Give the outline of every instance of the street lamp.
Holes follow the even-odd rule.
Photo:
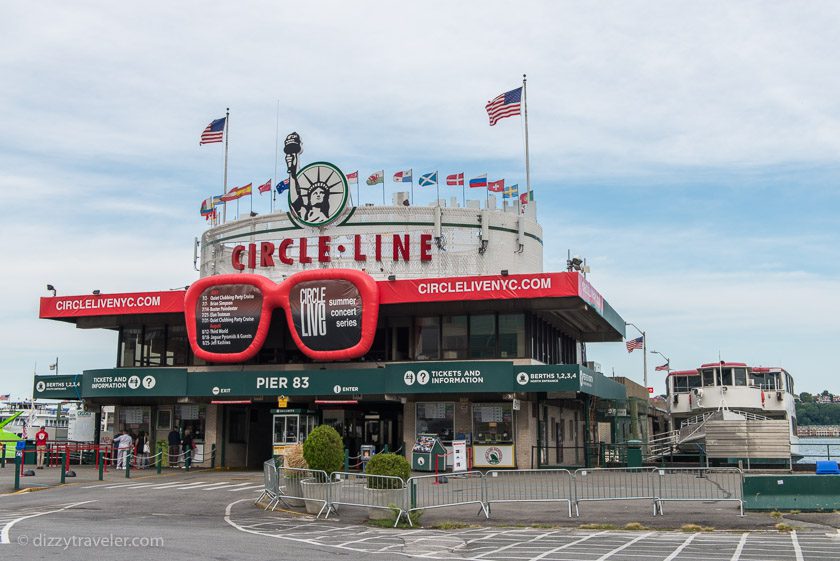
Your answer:
[[[666,360],[667,371],[670,372],[671,368],[670,367],[670,361],[669,357],[658,351],[653,350],[649,351],[653,354],[657,354],[659,355]]]
[[[646,335],[644,331],[634,324],[630,322],[625,322],[625,326],[631,326],[637,330],[641,334],[642,338],[643,362],[643,375],[644,385],[647,391],[648,386],[647,365]]]

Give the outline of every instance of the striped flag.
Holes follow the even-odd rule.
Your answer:
[[[346,174],[345,176],[347,180],[348,183],[353,183],[358,184],[358,171],[354,171],[354,172]]]
[[[201,204],[200,213],[201,215],[206,217],[213,214],[215,211],[215,207],[223,202],[220,195],[204,199]]]
[[[407,170],[401,171],[396,172],[393,176],[393,182],[412,182],[413,178],[411,169]]]
[[[488,186],[487,177],[486,173],[475,178],[469,179],[469,188],[485,188]]]
[[[506,186],[504,191],[503,198],[506,199],[511,198],[509,199],[514,199],[518,198],[518,184],[513,184],[515,185],[510,185]]]
[[[436,185],[438,181],[437,176],[437,172],[430,172],[430,173],[420,175],[418,181],[419,186],[429,186]]]
[[[0,395],[0,401],[9,401],[10,398],[10,394],[2,394],[4,395]]]
[[[229,202],[240,198],[244,196],[252,195],[252,182],[244,186],[233,188],[220,198],[225,202]]]
[[[217,143],[222,142],[225,128],[226,118],[221,118],[212,121],[205,129],[201,135],[200,141],[200,145],[211,143]]]
[[[660,365],[655,367],[655,371],[670,371],[670,368],[669,363],[665,363],[667,364]]]
[[[367,185],[375,185],[380,183],[384,184],[384,170],[378,171],[370,175],[366,181]]]
[[[504,179],[500,180],[494,181],[489,182],[487,187],[489,192],[504,192],[505,188],[505,180]]]
[[[635,339],[626,342],[626,346],[628,353],[632,353],[633,350],[639,349],[643,349],[644,341],[643,337],[639,337]]]
[[[272,181],[270,178],[268,181],[258,187],[258,192],[261,194],[265,192],[269,192],[271,191],[271,187]]]
[[[490,126],[495,125],[500,119],[521,114],[521,108],[522,87],[501,94],[487,103],[485,107],[489,117],[489,122]]]
[[[461,173],[451,174],[446,177],[446,184],[449,186],[464,186],[464,174],[462,171]]]

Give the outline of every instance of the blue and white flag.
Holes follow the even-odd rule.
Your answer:
[[[396,172],[393,176],[393,181],[396,182],[408,182],[408,183],[412,182],[412,170],[411,169],[407,170],[401,171]]]
[[[429,186],[436,185],[438,181],[438,172],[433,172],[429,173],[420,175],[418,182],[419,186]]]
[[[276,189],[279,194],[281,194],[286,191],[289,190],[290,184],[290,182],[288,178],[286,179],[281,181],[276,185]]]

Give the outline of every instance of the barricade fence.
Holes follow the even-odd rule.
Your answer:
[[[270,459],[264,466],[264,491],[258,501],[269,498],[266,508],[275,509],[281,502],[289,506],[301,506],[301,502],[314,502],[317,511],[308,504],[306,509],[318,518],[324,513],[327,519],[340,505],[393,511],[396,517],[395,527],[403,517],[411,524],[410,513],[420,510],[475,505],[489,520],[492,504],[529,502],[565,504],[569,517],[580,516],[580,504],[589,501],[650,501],[653,516],[663,514],[662,502],[707,502],[728,501],[737,502],[743,517],[742,485],[744,472],[737,468],[601,468],[579,469],[574,472],[564,469],[536,470],[500,470],[459,472],[436,475],[413,476],[406,480],[397,477],[368,475],[356,472],[336,472],[328,476],[324,471],[279,467]]]

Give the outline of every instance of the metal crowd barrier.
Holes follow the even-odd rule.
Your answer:
[[[390,511],[398,511],[394,525],[396,527],[403,515],[411,526],[411,521],[406,510],[406,483],[402,478],[391,476],[368,475],[363,473],[335,472],[331,474],[331,482],[329,488],[329,501],[331,506],[343,505],[361,507],[372,509],[384,509]],[[335,509],[328,508],[325,518],[329,517],[330,511]]]
[[[491,503],[518,502],[563,502],[567,504],[569,517],[572,517],[572,504],[575,499],[574,479],[570,471],[565,469],[533,469],[531,470],[492,470],[485,473],[484,478],[484,503],[489,516]]]
[[[655,480],[650,477],[656,468],[587,468],[574,471],[575,495],[575,512],[579,517],[579,504],[583,501],[648,500],[652,500],[653,514],[656,515],[657,509],[655,485]]]
[[[471,504],[478,504],[487,519],[489,516],[489,511],[484,499],[484,475],[478,471],[468,471],[441,475],[414,476],[408,479],[407,486],[410,494],[407,512],[433,508],[441,508]]]
[[[654,516],[663,514],[662,503],[681,501],[732,501],[738,503],[743,517],[742,483],[744,474],[738,468],[602,468],[578,469],[573,473],[565,469],[535,470],[491,470],[485,473],[474,471],[442,475],[414,476],[405,481],[397,477],[368,475],[354,472],[336,472],[329,476],[323,471],[282,467],[278,468],[272,459],[264,463],[264,490],[258,501],[269,498],[266,509],[275,509],[280,502],[290,506],[301,506],[303,501],[314,501],[321,504],[316,519],[326,512],[325,519],[341,505],[374,509],[396,510],[395,527],[404,516],[411,525],[409,513],[420,510],[476,504],[489,520],[492,503],[519,502],[552,502],[567,503],[569,516],[580,515],[579,503],[589,501],[651,500]]]
[[[657,480],[657,503],[660,515],[662,512],[662,502],[669,501],[702,501],[706,502],[723,501],[731,501],[739,503],[740,515],[744,517],[744,512],[742,492],[743,486],[743,472],[737,468],[657,468],[653,475]]]

